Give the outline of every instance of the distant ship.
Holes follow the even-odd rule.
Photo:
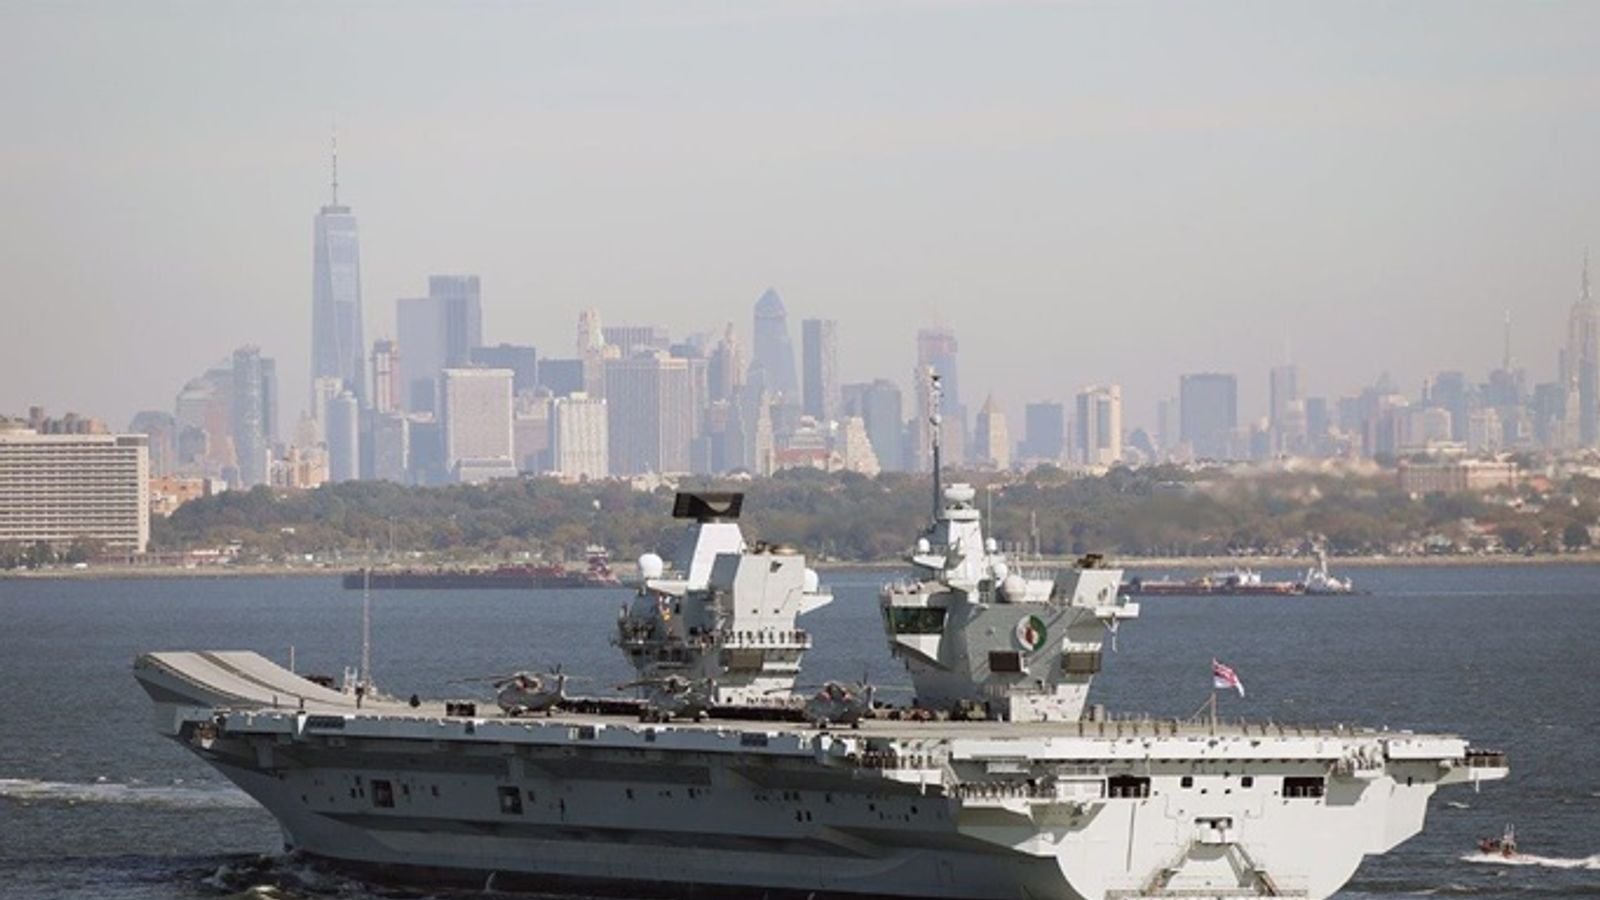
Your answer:
[[[1258,595],[1281,596],[1301,595],[1307,592],[1307,583],[1291,581],[1266,581],[1258,571],[1244,568],[1216,571],[1193,579],[1144,579],[1136,576],[1122,585],[1123,592],[1133,595],[1162,596]]]
[[[610,568],[608,552],[601,546],[589,546],[586,552],[587,563],[584,569],[574,569],[558,564],[508,564],[493,568],[385,569],[360,570],[346,573],[342,578],[343,588],[360,590],[369,586],[374,589],[557,589],[622,587],[622,583]]]
[[[1308,569],[1301,584],[1304,593],[1314,595],[1347,595],[1356,593],[1352,579],[1333,575],[1328,570],[1326,554],[1319,550],[1317,554],[1317,565]]]

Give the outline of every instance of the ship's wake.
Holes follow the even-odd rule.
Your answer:
[[[1474,853],[1461,856],[1462,861],[1480,864],[1503,866],[1531,866],[1570,870],[1600,871],[1600,853],[1584,858],[1565,858],[1547,857],[1529,854],[1521,854],[1511,857],[1490,853]]]
[[[246,794],[230,786],[149,785],[137,782],[121,783],[104,780],[92,782],[62,782],[31,779],[0,778],[0,798],[23,803],[92,804],[118,804],[156,806],[191,809],[216,808],[250,808],[256,805]]]
[[[341,877],[291,855],[268,855],[240,859],[224,863],[201,882],[205,886],[235,900],[299,900],[303,898],[326,897],[357,898],[370,896],[361,883]]]

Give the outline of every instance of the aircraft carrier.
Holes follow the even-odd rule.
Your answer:
[[[1048,578],[1023,575],[984,535],[972,488],[936,480],[934,520],[913,547],[910,572],[879,598],[889,649],[911,671],[914,704],[870,710],[872,690],[833,684],[813,698],[790,693],[811,639],[798,620],[830,599],[798,553],[786,547],[747,543],[737,524],[739,495],[680,495],[675,514],[690,521],[693,540],[673,567],[647,556],[637,594],[616,621],[615,643],[638,670],[638,699],[572,698],[521,676],[493,711],[321,688],[251,652],[153,652],[136,660],[135,675],[156,703],[158,729],[210,763],[268,809],[281,824],[286,848],[389,879],[452,880],[501,889],[565,890],[626,895],[859,896],[1096,900],[1152,898],[1330,897],[1368,856],[1388,851],[1420,830],[1434,789],[1506,777],[1507,758],[1455,736],[1374,730],[1084,716],[1105,636],[1140,611],[1119,589],[1122,574],[1091,557]]]

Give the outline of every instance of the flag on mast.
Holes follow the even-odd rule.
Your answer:
[[[1212,663],[1213,683],[1214,689],[1235,689],[1242,698],[1245,693],[1242,682],[1232,668],[1213,658]]]

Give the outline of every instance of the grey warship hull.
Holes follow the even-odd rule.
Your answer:
[[[490,884],[657,894],[751,893],[1024,900],[1113,900],[1332,896],[1367,855],[1385,852],[1421,829],[1428,800],[1437,786],[1505,777],[1505,756],[1472,750],[1457,736],[1345,729],[1083,718],[1105,635],[1140,611],[1116,590],[1122,574],[1089,557],[1048,579],[1013,571],[995,541],[983,536],[971,486],[952,484],[910,558],[913,577],[886,586],[878,597],[890,650],[910,671],[918,705],[899,719],[873,714],[870,685],[832,682],[804,701],[795,682],[812,637],[796,621],[833,599],[797,553],[780,545],[747,544],[737,524],[741,494],[680,494],[673,516],[695,522],[675,567],[647,553],[636,595],[618,614],[614,643],[636,669],[639,698],[573,700],[556,685],[547,716],[524,716],[532,689],[497,693],[495,714],[458,704],[401,704],[374,694],[364,665],[361,695],[316,686],[252,653],[155,653],[139,657],[134,673],[157,704],[157,727],[216,767],[278,818],[288,848],[354,867]]]
[[[975,898],[1326,897],[1347,880],[1365,854],[1383,852],[1420,828],[1427,799],[1437,784],[1503,775],[1503,760],[1470,753],[1461,739],[1376,732],[1203,728],[1167,723],[866,722],[860,730],[828,731],[790,723],[683,722],[647,726],[627,717],[567,713],[535,718],[446,716],[439,707],[365,703],[312,685],[252,654],[146,654],[135,669],[157,705],[160,727],[258,800],[281,824],[287,848],[383,877],[653,895],[747,892]]]

